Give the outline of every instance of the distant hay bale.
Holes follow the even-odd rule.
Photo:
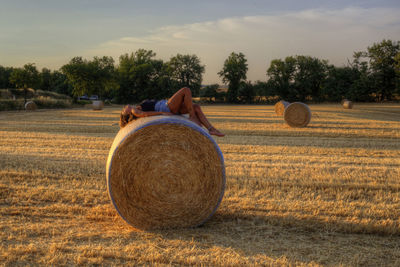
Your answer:
[[[289,126],[292,127],[303,127],[307,126],[311,119],[311,111],[307,105],[303,103],[299,102],[294,102],[287,106],[284,112],[284,119]]]
[[[353,107],[353,102],[348,100],[344,100],[342,104],[343,108],[348,109],[352,109]]]
[[[189,120],[181,116],[153,116],[139,119],[130,123],[119,131],[115,138],[109,153],[106,169],[108,193],[113,204],[120,216],[135,228],[146,230],[191,227],[200,225],[213,215],[222,200],[225,186],[225,170],[222,152],[212,137],[203,129]]]
[[[92,106],[93,110],[102,110],[104,106],[104,105],[103,101],[97,100],[92,102]]]
[[[285,108],[290,104],[289,102],[282,100],[278,102],[277,102],[274,107],[275,109],[275,113],[280,116],[282,116],[284,113]]]
[[[32,111],[36,110],[37,108],[37,104],[36,106],[35,102],[31,101],[29,101],[25,103],[25,110]]]

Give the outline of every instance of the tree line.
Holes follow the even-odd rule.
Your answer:
[[[247,81],[248,64],[244,54],[232,52],[224,62],[223,67],[218,73],[228,90],[220,90],[220,84],[202,86],[202,76],[206,68],[196,55],[184,55],[178,54],[166,62],[156,58],[156,54],[152,50],[140,49],[130,54],[124,54],[119,57],[119,62],[116,66],[113,57],[95,57],[91,60],[75,57],[59,69],[53,71],[47,68],[38,71],[34,63],[25,64],[22,68],[6,67],[0,66],[0,88],[31,88],[52,91],[75,97],[94,94],[98,95],[103,99],[112,99],[117,103],[135,103],[147,98],[162,99],[170,96],[181,87],[190,87],[195,97],[202,97],[213,101],[235,103],[252,103],[273,97],[293,101],[313,102],[332,101],[339,101],[345,98],[355,101],[389,101],[399,99],[400,95],[400,41],[384,40],[369,47],[366,51],[354,52],[353,58],[344,66],[339,67],[329,64],[327,60],[322,60],[314,57],[301,55],[289,56],[284,59],[273,59],[266,71],[266,81]]]

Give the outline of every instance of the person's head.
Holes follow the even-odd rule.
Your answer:
[[[126,105],[122,110],[120,116],[120,123],[119,121],[120,128],[122,128],[126,126],[129,122],[137,119],[137,117],[132,113],[133,107],[129,105]]]

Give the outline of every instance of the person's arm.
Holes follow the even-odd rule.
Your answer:
[[[139,118],[140,117],[144,117],[160,115],[173,115],[173,113],[169,112],[165,112],[147,111],[143,111],[139,109],[135,108],[133,108],[131,112],[132,112],[132,114]]]

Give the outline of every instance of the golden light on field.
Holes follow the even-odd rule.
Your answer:
[[[109,200],[106,189],[105,166],[109,149],[118,130],[119,106],[107,107],[99,111],[80,109],[25,112],[0,112],[0,263],[6,265],[86,265],[90,264],[111,265],[231,265],[330,265],[361,266],[400,265],[400,104],[361,104],[357,103],[353,109],[343,109],[341,105],[309,105],[312,112],[311,122],[304,128],[291,128],[275,112],[273,106],[204,106],[203,110],[216,127],[227,134],[225,138],[215,138],[225,157],[227,186],[224,198],[216,214],[201,228],[148,232],[137,232],[125,223],[116,213]]]

